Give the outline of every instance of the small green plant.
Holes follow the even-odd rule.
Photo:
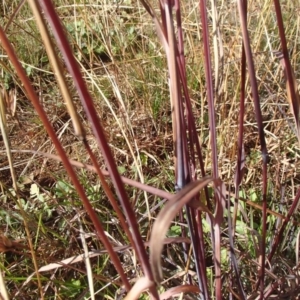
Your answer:
[[[168,233],[167,232],[167,237],[176,237],[181,236],[181,226],[177,225],[172,225],[174,226],[171,226]]]

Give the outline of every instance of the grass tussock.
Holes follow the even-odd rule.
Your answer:
[[[298,4],[294,1],[265,1],[261,3],[241,1],[226,3],[222,1],[175,1],[174,7],[170,1],[61,1],[55,1],[55,14],[51,16],[51,2],[40,1],[40,7],[52,44],[47,48],[37,17],[33,12],[33,1],[2,3],[0,7],[1,72],[0,201],[0,266],[3,283],[0,279],[0,292],[3,299],[271,299],[297,299],[299,292],[299,177],[299,94],[298,90],[300,58]],[[70,102],[66,105],[58,74],[62,75]],[[49,54],[50,47],[54,51],[59,67],[56,72]],[[13,49],[24,72],[24,77],[13,59]],[[71,105],[75,111],[71,118],[68,109]],[[5,44],[5,36],[12,49]]]

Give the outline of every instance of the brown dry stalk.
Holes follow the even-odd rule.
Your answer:
[[[300,104],[300,96],[297,87],[297,83],[293,69],[291,67],[291,72],[292,78],[293,88],[291,82],[289,82],[287,72],[286,62],[285,61],[282,53],[280,52],[276,53],[279,59],[280,59],[280,63],[283,69],[285,80],[286,80],[287,98],[290,108],[291,112],[293,113],[296,126],[298,142],[300,146],[300,122],[299,118]],[[294,89],[296,98],[294,100],[292,96],[293,95],[292,90],[292,89]]]

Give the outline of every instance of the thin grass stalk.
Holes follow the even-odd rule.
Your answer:
[[[246,1],[239,0],[238,5],[244,45],[249,73],[252,93],[254,104],[256,121],[257,121],[259,139],[260,141],[263,164],[262,171],[262,179],[263,183],[262,190],[262,200],[263,204],[262,217],[262,234],[260,252],[261,250],[260,265],[260,276],[259,280],[260,288],[260,298],[263,299],[264,288],[265,266],[265,260],[266,234],[267,212],[267,164],[269,160],[263,127],[261,110],[257,84],[254,65],[250,43],[250,41],[247,29],[246,17],[247,13],[246,8],[247,6],[245,5]]]
[[[243,137],[244,123],[245,97],[246,70],[246,59],[245,55],[244,46],[242,46],[241,72],[241,85],[239,117],[238,147],[237,164],[234,183],[235,185],[234,212],[233,210],[232,223],[231,225],[231,217],[228,213],[228,226],[230,246],[230,252],[231,262],[234,269],[237,280],[239,292],[245,298],[245,293],[243,289],[238,268],[238,264],[236,258],[234,248],[234,242],[235,236],[237,215],[238,211],[239,191],[239,187],[241,183],[243,175],[244,167],[244,161],[245,159]],[[230,207],[230,201],[229,199],[228,207]]]
[[[214,90],[212,80],[212,72],[210,55],[209,36],[207,16],[206,6],[207,8],[206,0],[200,0],[199,4],[200,12],[201,19],[203,28],[202,30],[204,51],[205,63],[205,75],[207,91],[208,106],[209,114],[209,124],[211,140],[212,162],[212,173],[214,178],[218,178],[218,161],[217,156],[216,133],[215,119],[214,98]]]
[[[65,36],[63,27],[51,1],[41,1],[40,2],[49,23],[51,27],[59,48],[64,58],[67,68],[73,79],[83,106],[91,125],[99,147],[102,153],[115,188],[129,224],[134,242],[134,248],[136,251],[145,275],[150,281],[154,281],[151,269],[139,230],[139,227],[133,210],[121,179],[115,162],[106,139],[104,131],[100,123],[91,97],[88,91],[85,83],[82,77],[77,63],[74,57],[66,36]],[[157,291],[153,286],[149,290],[156,299],[159,297]]]
[[[289,51],[288,53],[287,43],[285,35],[285,31],[283,21],[281,10],[280,2],[278,0],[274,0],[274,4],[277,20],[279,34],[281,43],[282,51],[286,74],[288,86],[288,92],[290,95],[291,100],[290,98],[291,103],[290,104],[292,107],[296,125],[298,141],[300,144],[300,130],[299,111],[299,107],[300,103],[299,103],[297,94],[296,93],[297,87],[295,86],[296,82],[294,79],[293,73],[289,57]]]
[[[205,289],[202,277],[201,268],[201,263],[199,261],[199,252],[198,247],[200,246],[197,242],[197,236],[196,232],[197,228],[195,225],[196,223],[194,219],[193,218],[193,214],[194,209],[185,204],[184,209],[186,213],[186,218],[190,235],[191,239],[192,247],[194,258],[199,288],[200,291],[199,295],[200,299],[205,299],[204,297],[203,290]]]
[[[184,210],[183,210],[179,212],[179,217],[180,223],[183,225],[180,225],[181,231],[181,236],[183,237],[187,237],[187,233],[190,232],[191,237],[194,234],[188,223],[188,229],[183,226],[184,223],[186,219],[184,215]],[[183,249],[184,261],[187,262],[188,260],[188,252],[189,246],[187,243],[183,243],[182,245]],[[190,274],[187,275],[187,279],[190,285],[191,283],[192,285],[192,279],[190,275]],[[185,209],[189,208],[186,205]],[[197,265],[196,268],[197,270]]]
[[[220,80],[220,62],[223,68],[223,48],[221,35],[220,31],[219,20],[217,10],[217,5],[216,0],[211,0],[212,15],[213,31],[213,43],[214,53],[215,73],[214,71],[215,77],[215,88],[216,98],[218,98],[218,89],[221,81]]]
[[[174,31],[171,8],[172,6],[170,0],[165,2],[165,7],[167,31],[167,38],[169,45],[169,52],[167,53],[167,57],[170,80],[170,88],[171,104],[172,114],[174,114],[173,133],[174,142],[175,150],[175,171],[177,190],[181,190],[185,186],[186,182],[186,177],[185,162],[186,158],[184,156],[184,143],[183,136],[185,132],[183,127],[182,100],[178,75],[178,70],[176,60],[176,47]]]
[[[234,231],[231,220],[231,216],[229,212],[228,215],[228,231],[229,235],[230,251],[230,256],[231,264],[233,267],[235,273],[237,284],[238,289],[240,297],[242,297],[242,299],[246,299],[247,298],[243,288],[239,271],[238,267],[238,263],[236,257],[234,247],[234,234],[233,236]],[[228,208],[230,208],[231,203],[230,198],[229,196],[228,198]],[[229,209],[227,210],[230,211]]]
[[[224,202],[225,198],[224,196],[225,192],[223,186],[220,187],[223,191],[219,190],[220,186],[215,186],[214,190],[215,192],[215,199],[216,203],[215,216],[213,224],[214,231],[215,233],[214,237],[215,251],[214,255],[215,275],[215,289],[216,299],[222,299],[222,295],[221,268],[221,225],[223,221],[223,212],[224,214],[223,207],[224,209],[222,202]],[[223,199],[220,197],[224,197]]]
[[[198,281],[199,291],[199,298],[205,300],[209,300],[207,282],[206,267],[204,253],[204,243],[200,240],[199,235],[200,237],[199,230],[203,238],[202,225],[201,219],[196,220],[196,215],[197,211],[201,217],[201,212],[188,206],[186,206],[186,211],[187,219],[189,227],[194,230],[190,233],[193,250],[195,264]]]
[[[101,240],[108,251],[112,261],[114,264],[125,286],[126,290],[130,290],[130,285],[119,260],[103,230],[102,226],[87,197],[82,186],[79,181],[69,161],[67,156],[54,131],[50,123],[44,110],[41,105],[39,100],[27,76],[25,71],[22,66],[15,53],[2,28],[0,26],[0,37],[1,43],[15,69],[15,70],[24,86],[27,94],[46,129],[56,148],[58,153],[61,158],[65,168],[69,175],[81,199],[83,204],[93,223]]]
[[[28,0],[28,2],[34,15],[42,39],[50,62],[60,90],[73,124],[74,132],[81,140],[85,138],[85,132],[81,123],[76,109],[73,102],[63,70],[62,63],[57,54],[49,33],[48,29],[42,16],[41,11],[36,0]]]
[[[195,260],[198,259],[200,267],[200,273],[202,275],[198,278],[201,278],[202,283],[202,289],[203,287],[202,293],[204,294],[204,298],[205,300],[209,300],[211,298],[210,297],[208,289],[208,282],[206,268],[205,248],[205,244],[203,228],[202,223],[203,213],[199,210],[195,211],[194,212],[195,216],[192,217],[195,219],[194,223],[196,223],[197,227],[197,236],[195,237],[196,241],[197,242],[195,243],[199,245],[198,252],[198,256],[195,257]]]
[[[242,44],[241,70],[241,88],[240,95],[239,116],[238,143],[237,164],[234,183],[235,187],[235,198],[234,202],[233,223],[232,225],[233,229],[233,237],[235,236],[236,220],[238,208],[238,203],[239,187],[242,181],[245,160],[244,153],[244,145],[243,141],[244,133],[244,126],[245,106],[246,90],[245,92],[246,82],[246,56],[245,51],[244,44]],[[245,6],[248,4],[245,2]]]
[[[235,191],[234,205],[234,209],[232,219],[232,225],[231,222],[231,217],[228,213],[228,226],[230,246],[230,251],[231,263],[235,272],[235,274],[238,286],[239,294],[246,300],[246,296],[242,284],[239,273],[238,266],[234,249],[234,243],[236,227],[236,223],[238,210],[239,192],[239,188],[242,181],[244,169],[245,160],[244,145],[243,139],[244,135],[244,125],[245,105],[245,101],[246,93],[245,89],[246,85],[246,57],[244,45],[242,42],[241,72],[241,84],[239,112],[238,143],[237,164],[234,181]],[[227,206],[230,207],[230,199]],[[247,2],[244,3],[246,8]]]
[[[9,19],[4,28],[4,29],[5,34],[8,29],[10,25],[13,21],[17,15],[20,11],[24,4],[25,4],[26,0],[21,0],[17,6],[16,7],[14,11],[11,15]]]
[[[92,267],[91,264],[88,247],[86,242],[85,233],[83,229],[82,224],[80,218],[78,218],[79,225],[80,231],[80,237],[82,244],[84,252],[84,260],[86,267],[87,276],[89,289],[90,295],[91,300],[95,300],[94,284]]]
[[[212,173],[214,178],[218,178],[218,160],[217,156],[216,133],[215,117],[214,100],[214,89],[212,81],[212,72],[210,55],[209,36],[206,6],[207,8],[206,0],[200,0],[199,5],[201,21],[202,21],[202,31],[204,51],[205,63],[205,72],[207,95],[208,102],[209,120],[210,135],[211,147],[212,155],[211,153],[212,161]],[[220,242],[220,230],[218,226],[214,226],[214,229],[212,227],[212,232],[214,231],[214,236],[212,236],[212,240],[214,256],[215,270],[215,291],[216,299],[218,300],[222,299],[221,268],[221,257],[220,244],[216,244]],[[220,196],[215,188],[215,201],[216,205],[220,200]]]
[[[167,30],[166,15],[165,6],[164,4],[168,2],[165,0],[159,0],[159,4],[161,15],[162,29],[165,37],[166,36],[167,38]]]
[[[0,300],[8,300],[10,299],[5,283],[2,272],[0,270],[0,296],[3,298]]]
[[[204,50],[204,57],[205,57],[204,61],[206,85],[208,103],[209,119],[210,137],[211,147],[212,155],[211,153],[212,165],[212,174],[216,179],[218,176],[218,168],[216,142],[215,144],[216,137],[215,118],[214,103],[213,92],[212,75],[210,55],[209,38],[208,26],[207,19],[206,4],[206,0],[200,0],[199,5],[200,12],[200,16],[202,23],[203,27],[202,31]],[[211,238],[213,251],[214,255],[220,256],[220,252],[218,255],[215,248],[215,232],[212,223],[211,225]],[[219,291],[221,285],[219,281],[217,286]],[[217,200],[215,194],[215,203]],[[207,197],[207,202],[209,203],[208,198]],[[219,268],[217,266],[216,270]],[[217,293],[220,294],[220,291]],[[219,276],[216,277],[219,278]]]
[[[178,56],[180,63],[178,65],[179,69],[181,66],[182,72],[182,78],[186,79],[186,74],[184,50],[184,43],[183,34],[181,17],[180,0],[176,0],[174,1],[175,5],[174,6],[177,26],[177,38],[178,40],[177,44],[178,52]],[[182,82],[182,84],[186,84],[186,80],[185,82]]]
[[[0,130],[6,152],[8,162],[11,175],[13,188],[17,191],[18,189],[17,183],[15,170],[13,164],[13,160],[12,156],[10,143],[8,134],[7,130],[6,115],[5,101],[4,97],[6,92],[2,93],[2,90],[0,90]]]

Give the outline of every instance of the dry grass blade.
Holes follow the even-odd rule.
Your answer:
[[[0,299],[3,300],[8,300],[10,299],[5,284],[2,272],[0,272]]]
[[[297,234],[295,249],[296,259],[296,265],[300,264],[299,263],[299,254],[300,238],[300,229]]]
[[[51,40],[50,35],[37,3],[35,0],[28,1],[31,8],[36,19],[36,23],[39,28],[40,33],[42,38],[50,61],[55,75],[65,102],[69,113],[71,117],[75,133],[78,137],[83,138],[85,134],[76,109],[73,103],[62,67],[62,64],[56,52],[55,53],[55,48]]]
[[[225,185],[223,182],[219,181],[215,183],[215,193],[216,205],[214,217],[214,222],[213,222],[215,234],[214,236],[215,240],[214,253],[215,273],[215,277],[216,291],[221,290],[222,283],[221,280],[222,273],[221,272],[221,225],[223,221],[224,211],[225,207],[226,191]]]
[[[173,288],[171,288],[160,295],[160,300],[172,299],[172,297],[182,293],[198,293],[200,292],[198,287],[197,286],[189,285],[180,285],[182,286],[177,286]],[[185,296],[184,300],[185,299],[190,299]]]
[[[147,277],[141,277],[143,278],[139,278],[133,287],[124,299],[125,300],[134,300],[139,299],[139,297],[142,293],[144,291],[153,286],[154,286],[154,282],[150,281]]]
[[[10,25],[13,21],[17,14],[18,14],[25,3],[27,1],[23,0],[19,2],[19,3],[10,17],[5,27],[4,31],[6,32],[8,29]]]
[[[51,263],[40,268],[39,267],[38,273],[47,272],[56,269],[64,267],[70,264],[73,264],[84,261],[86,258],[87,257],[91,258],[94,257],[101,255],[101,253],[89,252],[87,254],[83,254],[71,257],[68,258],[56,263]],[[28,276],[26,280],[23,284],[23,286],[26,286],[36,274],[37,273],[33,273],[29,276]]]
[[[182,138],[183,134],[181,101],[180,92],[179,80],[178,75],[178,68],[176,62],[176,44],[173,21],[172,18],[172,13],[170,5],[166,2],[164,7],[166,14],[167,35],[169,44],[169,50],[167,53],[168,66],[170,79],[169,87],[170,91],[171,106],[172,116],[173,138],[176,151],[175,158],[175,169],[177,173],[176,178],[176,183],[179,189],[183,188],[184,183],[183,166],[184,164]]]
[[[220,70],[223,66],[222,65],[220,69],[220,61],[223,62],[224,57],[223,48],[222,38],[220,29],[219,20],[217,9],[217,5],[216,0],[211,0],[212,13],[213,33],[214,31],[213,38],[213,42],[215,70],[215,86],[216,92],[218,88],[220,83]]]
[[[13,183],[15,189],[17,186],[15,179],[16,178],[15,173],[14,167],[13,166],[13,162],[12,158],[10,145],[7,132],[6,121],[6,115],[5,117],[6,111],[5,106],[5,102],[7,103],[4,98],[8,99],[8,96],[5,90],[6,89],[1,89],[0,92],[0,129],[2,134],[5,147],[8,160]]]
[[[91,297],[92,300],[95,300],[94,286],[92,269],[90,260],[89,253],[86,241],[85,236],[82,225],[80,222],[80,236],[82,243],[84,251],[84,258],[86,266],[87,274],[89,289]]]
[[[52,270],[55,269],[63,267],[69,264],[74,264],[83,261],[85,258],[85,254],[81,254],[79,255],[67,258],[59,262],[55,263],[51,263],[42,267],[37,271],[41,272],[47,272]],[[190,240],[186,238],[182,238],[178,237],[180,238],[170,238],[164,239],[163,244],[178,243],[188,243],[191,241]],[[108,252],[105,248],[104,250],[92,251],[87,253],[88,257],[91,258],[96,257],[100,255],[108,253]],[[113,248],[115,252],[122,252],[132,248],[132,246],[126,245],[125,246],[121,246],[115,247]],[[147,242],[143,245],[148,246],[149,246],[149,242]],[[31,274],[30,278],[36,274]],[[27,278],[27,282],[29,281]]]
[[[154,278],[157,283],[161,282],[163,278],[160,260],[163,247],[163,241],[164,239],[170,224],[177,214],[182,208],[186,204],[194,197],[196,196],[198,192],[213,180],[210,176],[197,181],[193,182],[184,187],[184,188],[173,197],[160,212],[153,226],[150,241],[150,258],[151,266]],[[213,219],[212,213],[208,210],[206,206],[199,202],[193,199],[193,205],[202,211],[208,214],[209,218]]]

